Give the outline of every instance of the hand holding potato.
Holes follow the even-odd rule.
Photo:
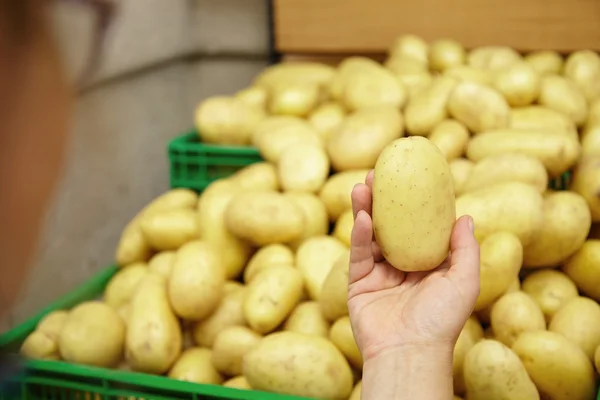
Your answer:
[[[348,305],[354,334],[364,360],[362,399],[379,398],[393,398],[393,393],[400,388],[411,395],[405,398],[434,398],[452,390],[452,355],[454,343],[471,312],[479,292],[479,246],[473,235],[469,217],[463,217],[456,222],[451,236],[450,257],[434,270],[425,272],[402,272],[392,267],[382,256],[378,245],[373,239],[373,230],[371,217],[373,173],[367,175],[366,184],[357,184],[352,193],[352,199],[355,221],[353,230],[349,274]],[[393,375],[386,380],[384,376],[388,370]],[[411,361],[399,363],[393,360],[406,359]],[[412,381],[418,381],[418,387],[412,385]],[[404,377],[401,381],[396,377]]]

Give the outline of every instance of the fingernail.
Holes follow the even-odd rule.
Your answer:
[[[469,216],[468,219],[468,225],[471,232],[472,233],[474,233],[474,223],[473,218]]]

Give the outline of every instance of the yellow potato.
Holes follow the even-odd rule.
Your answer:
[[[303,286],[302,276],[294,267],[281,265],[264,269],[249,283],[243,306],[244,316],[249,326],[258,333],[265,334],[273,331],[286,319],[300,300],[302,294]]]
[[[372,209],[374,235],[386,260],[395,268],[405,271],[421,271],[430,270],[440,265],[448,255],[451,232],[456,219],[454,201],[454,189],[449,166],[440,151],[428,139],[420,137],[410,137],[396,140],[386,147],[379,157],[375,169],[373,185],[373,205]]]
[[[284,325],[283,329],[287,331],[291,331],[299,333],[324,337],[328,337],[330,326],[329,322],[323,315],[319,303],[315,301],[308,301],[299,304],[292,312]]]
[[[583,94],[588,102],[590,102],[600,97],[600,57],[596,52],[588,50],[580,50],[570,54],[565,63],[564,68],[564,76],[574,82]]]
[[[582,126],[586,121],[588,114],[588,107],[586,99],[580,89],[571,81],[563,77],[556,75],[549,75],[542,78],[541,88],[539,98],[539,104],[563,113],[569,117],[578,127]]]
[[[289,246],[281,244],[273,244],[262,247],[254,254],[248,263],[244,272],[244,282],[249,283],[259,272],[268,267],[279,265],[293,266],[295,258],[294,254]]]
[[[327,154],[322,147],[307,143],[297,143],[289,146],[283,149],[277,163],[277,168],[278,176],[282,189],[286,191],[293,191],[314,193],[319,191],[327,179],[329,175],[330,166]]]
[[[530,244],[542,230],[544,218],[543,207],[543,199],[540,193],[532,186],[519,182],[498,183],[469,193],[463,194],[456,199],[456,216],[469,215],[474,219],[476,237],[481,240],[496,232],[505,231],[515,234],[524,246]]]
[[[450,161],[449,165],[454,184],[455,191],[456,197],[464,193],[464,186],[474,166],[473,162],[467,159],[463,158],[458,158]]]
[[[524,57],[525,62],[529,63],[534,69],[537,73],[541,75],[552,74],[557,74],[561,73],[563,65],[563,60],[560,54],[554,51],[544,50],[546,51],[538,51],[530,53]]]
[[[346,113],[345,109],[338,102],[329,102],[321,105],[314,110],[308,117],[308,121],[320,136],[322,143],[327,144],[331,135],[335,132],[345,119]]]
[[[203,347],[212,347],[216,337],[221,331],[233,326],[244,326],[246,323],[243,310],[243,306],[247,289],[242,286],[241,289],[237,289],[225,294],[215,311],[208,317],[194,324],[191,331],[196,344]]]
[[[158,253],[151,258],[148,262],[148,271],[154,273],[158,274],[168,279],[171,273],[175,258],[176,251],[164,251]]]
[[[236,236],[259,246],[275,243],[286,243],[300,238],[306,225],[302,210],[290,199],[282,194],[275,192],[244,192],[234,197],[229,204],[224,215],[227,228]]]
[[[390,107],[373,107],[361,110],[349,115],[341,126],[331,137],[327,146],[327,150],[333,169],[337,171],[364,169],[369,169],[374,167],[379,155],[387,144],[403,135],[403,122],[401,113],[397,109]]]
[[[192,209],[196,206],[198,199],[198,195],[193,190],[184,188],[176,188],[168,191],[157,197],[140,212],[140,215],[180,208]]]
[[[556,312],[553,316],[547,330],[559,333],[578,345],[593,362],[596,348],[600,345],[600,305],[595,301],[586,297],[577,296],[566,301]]]
[[[269,66],[262,71],[254,80],[254,84],[261,87],[269,88],[282,82],[295,82],[300,83],[326,85],[333,77],[335,70],[332,66],[315,62],[284,62]]]
[[[516,235],[506,232],[497,232],[489,236],[482,242],[480,250],[480,293],[475,304],[474,311],[479,311],[489,306],[493,303],[503,294],[504,294],[518,275],[522,262],[522,246]]]
[[[467,355],[464,364],[464,370],[467,393],[470,400],[514,399],[525,400],[539,400],[539,395],[536,387],[528,375],[524,365],[514,352],[497,340],[483,340],[473,346]]]
[[[385,68],[389,69],[392,73],[398,77],[404,76],[415,75],[420,74],[425,72],[428,73],[427,64],[422,61],[410,56],[401,54],[399,55],[391,55],[384,63]]]
[[[528,267],[552,267],[561,264],[581,247],[585,241],[591,226],[591,215],[584,198],[576,193],[568,191],[561,191],[549,195],[544,198],[544,220],[541,234],[528,245],[524,247],[524,264]]]
[[[350,396],[349,400],[360,400],[361,396],[362,386],[362,380],[360,380],[355,386]]]
[[[219,333],[215,339],[212,349],[212,364],[216,370],[226,376],[236,376],[242,374],[243,358],[252,348],[256,347],[263,337],[245,326],[234,326],[225,329]]]
[[[585,400],[594,398],[596,391],[596,386],[593,366],[587,356],[577,345],[558,333],[548,331],[524,332],[514,344],[512,349],[519,357],[523,363],[529,375],[541,394],[551,395],[553,400]]]
[[[350,246],[352,227],[353,229],[354,219],[353,212],[350,208],[342,214],[337,220],[334,228],[333,235],[335,237],[347,246]]]
[[[542,163],[536,157],[525,154],[515,153],[506,153],[487,157],[477,162],[472,169],[462,188],[463,193],[471,192],[500,183],[515,182],[520,182],[528,184],[537,189],[541,194],[548,188],[548,175]]]
[[[239,276],[250,257],[252,253],[252,249],[249,243],[234,236],[227,227],[225,221],[225,215],[227,208],[235,196],[244,191],[237,185],[234,182],[227,180],[213,182],[209,185],[202,194],[199,200],[197,210],[197,216],[200,221],[200,236],[202,240],[212,247],[219,255],[222,267],[225,271],[226,278],[235,278]]]
[[[316,236],[308,239],[301,244],[296,253],[296,266],[303,278],[309,297],[313,300],[318,300],[322,289],[323,284],[334,264],[347,249],[345,245],[336,238],[329,236]]]
[[[147,265],[144,263],[136,263],[122,269],[113,276],[107,285],[104,294],[104,301],[109,305],[115,309],[117,309],[122,305],[129,302],[133,295],[139,283],[149,271]]]
[[[590,210],[593,222],[600,222],[600,198],[598,194],[600,190],[600,157],[589,156],[580,160],[574,171],[573,178],[570,189],[584,197]]]
[[[348,360],[351,366],[362,371],[363,361],[362,356],[355,340],[349,317],[345,316],[337,320],[331,327],[329,334],[329,338],[334,345],[341,351]]]
[[[590,103],[589,108],[588,118],[586,122],[586,127],[589,128],[600,123],[600,99],[596,99]]]
[[[199,226],[197,216],[195,210],[181,208],[162,211],[149,214],[143,216],[140,222],[140,227],[144,236],[151,247],[159,251],[168,250],[176,250],[184,244],[199,237]]]
[[[477,342],[483,338],[483,331],[476,317],[471,316],[467,321],[458,338],[454,347],[453,360],[453,379],[454,393],[464,394],[466,390],[464,376],[464,361],[466,356],[469,351]]]
[[[565,114],[543,106],[535,105],[516,108],[511,109],[510,114],[509,128],[521,130],[550,130],[559,132],[563,132],[569,135],[573,138],[578,139],[577,129],[575,125]]]
[[[397,77],[398,81],[406,88],[407,92],[407,101],[420,94],[424,90],[428,88],[431,84],[433,80],[433,76],[426,70],[417,73],[403,74],[398,74]]]
[[[238,376],[228,380],[223,383],[223,386],[226,387],[244,390],[249,390],[253,389],[251,387],[244,376]]]
[[[449,97],[457,83],[455,79],[447,77],[436,77],[430,85],[418,94],[410,98],[404,112],[407,132],[411,135],[427,136],[434,128],[448,116],[447,105]]]
[[[251,106],[262,110],[266,109],[268,94],[267,90],[263,87],[255,86],[250,86],[250,87],[243,89],[239,91],[235,94],[235,98]]]
[[[178,251],[172,273],[168,283],[168,292],[170,304],[177,315],[182,318],[189,320],[200,320],[210,315],[218,306],[222,298],[225,284],[225,272],[221,257],[209,243],[199,241],[188,243]]]
[[[128,365],[135,371],[159,374],[165,373],[180,355],[182,347],[182,334],[180,324],[169,303],[167,291],[167,282],[163,277],[156,274],[148,274],[142,281],[131,302],[131,310],[126,335],[125,354]]]
[[[150,256],[151,252],[150,246],[141,231],[138,221],[134,220],[127,225],[123,231],[118,244],[115,257],[116,261],[119,266],[129,265],[138,262],[146,262]]]
[[[483,323],[487,324],[491,324],[491,313],[493,308],[497,301],[497,300],[485,308],[481,309],[476,312],[477,319]],[[520,286],[521,284],[518,276],[513,278],[511,283],[504,293],[503,295],[510,293],[519,291],[521,290]],[[490,328],[491,330],[491,325]]]
[[[481,46],[470,51],[467,57],[467,64],[477,68],[487,69],[496,72],[504,69],[514,64],[519,63],[522,59],[519,53],[518,53],[512,48],[504,46]]]
[[[493,85],[506,99],[509,105],[513,107],[518,107],[530,105],[536,101],[540,92],[541,80],[539,75],[530,64],[524,62],[511,65],[499,72],[495,77]]]
[[[540,308],[533,299],[523,292],[519,291],[503,295],[495,302],[491,312],[491,325],[496,339],[510,347],[522,333],[531,331],[546,330],[546,324],[544,316]]]
[[[510,109],[508,104],[501,93],[492,88],[485,85],[470,81],[463,81],[456,86],[448,98],[448,109],[449,113],[453,118],[466,125],[469,130],[475,133],[478,133],[490,130],[505,128],[508,124]]]
[[[305,226],[303,233],[299,238],[289,243],[293,249],[297,249],[303,241],[311,237],[323,235],[327,234],[329,230],[329,219],[327,214],[327,210],[324,203],[315,194],[298,192],[289,192],[284,194],[284,196],[292,200],[301,210],[304,216]]]
[[[60,360],[60,354],[57,339],[56,337],[50,337],[47,333],[35,330],[28,335],[21,345],[20,350],[20,354],[29,359],[44,360]]]
[[[63,328],[69,314],[67,311],[61,310],[57,310],[49,313],[42,318],[39,322],[36,327],[36,331],[43,333],[52,339],[57,340]]]
[[[129,320],[131,313],[131,303],[129,302],[122,305],[117,309],[116,310],[118,314],[121,318],[127,327]]]
[[[455,79],[459,81],[470,81],[486,85],[492,84],[494,75],[489,71],[485,69],[466,65],[461,65],[448,68],[445,72],[444,75]]]
[[[291,145],[296,145],[300,143],[308,143],[317,146],[323,146],[319,135],[309,123],[303,120],[299,119],[295,122],[282,123],[277,126],[262,129],[258,127],[253,140],[253,145],[257,147],[263,159],[272,163],[277,163],[282,151],[287,147]]]
[[[344,59],[339,65],[329,84],[329,91],[330,97],[334,100],[341,100],[344,90],[345,84],[355,76],[371,72],[380,68],[380,64],[369,58],[358,56],[352,56]]]
[[[582,153],[582,157],[593,156],[597,157],[600,156],[600,124],[598,125],[594,125],[588,128],[583,132],[581,142]]]
[[[288,115],[300,117],[304,117],[312,111],[320,103],[321,97],[321,88],[317,83],[310,84],[302,82],[281,82],[271,87],[267,107],[271,115]]]
[[[125,338],[125,325],[115,310],[108,305],[95,301],[89,301],[80,304],[71,310],[64,324],[58,339],[58,344],[61,358],[68,362],[101,367],[115,367],[122,357]]]
[[[383,106],[398,109],[402,108],[406,102],[407,96],[406,90],[395,77],[393,73],[382,67],[374,68],[363,74],[357,74],[348,79],[344,84],[342,95],[342,102],[348,110],[354,111],[366,108]]]
[[[427,65],[428,61],[428,46],[425,40],[418,36],[411,34],[405,34],[396,38],[389,50],[389,53],[393,56],[404,56],[411,57]]]
[[[519,153],[531,155],[539,158],[546,168],[550,177],[557,177],[572,167],[576,162],[580,152],[580,146],[577,140],[566,135],[541,129],[503,129],[482,133],[471,139],[467,147],[467,155],[470,160],[477,161],[489,156],[506,153]]]
[[[325,280],[323,284],[319,301],[322,313],[330,321],[334,321],[348,314],[347,302],[349,263],[349,252],[347,249],[335,262]]]
[[[463,155],[466,149],[470,135],[465,126],[459,122],[451,119],[447,119],[438,124],[429,135],[429,140],[438,147],[438,148],[445,157],[448,162]]]
[[[319,194],[320,199],[324,203],[331,222],[335,222],[343,212],[351,208],[351,192],[354,186],[359,183],[364,183],[369,170],[364,168],[363,170],[349,171],[340,172],[332,175],[327,181]]]
[[[568,301],[573,298],[577,297],[578,293],[577,288],[571,279],[563,273],[559,271],[551,269],[542,269],[528,275],[523,281],[522,286],[522,290],[529,295],[538,305],[541,309],[545,317],[546,322],[549,322],[555,313]]]
[[[600,240],[594,239],[589,239],[582,246],[563,266],[563,270],[574,283],[581,292],[597,301],[600,301]]]
[[[239,185],[241,189],[262,190],[271,190],[275,191],[279,189],[279,184],[275,167],[270,163],[264,162],[260,162],[249,165],[243,168],[230,177],[229,180]]]
[[[223,380],[221,376],[212,365],[211,360],[212,351],[204,348],[194,347],[184,351],[168,373],[168,378],[189,382],[207,384],[221,384]]]
[[[253,388],[271,392],[305,397],[335,399],[345,399],[350,396],[353,386],[353,377],[351,369],[343,355],[329,340],[320,337],[305,335],[293,332],[277,332],[262,339],[258,346],[249,352],[244,359],[244,375]],[[327,371],[335,371],[334,375]]]
[[[236,145],[246,145],[250,143],[251,134],[258,124],[265,116],[264,112],[261,108],[249,105],[248,103],[234,97],[220,96],[205,99],[197,108],[195,112],[195,126],[202,141],[208,143]]]
[[[453,40],[447,39],[442,39],[433,42],[429,50],[429,61],[431,68],[435,71],[442,72],[451,67],[464,64],[466,60],[466,52],[462,44]]]

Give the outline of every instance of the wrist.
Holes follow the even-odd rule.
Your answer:
[[[431,345],[405,345],[379,352],[365,361],[363,368],[362,399],[367,400],[383,398],[393,400],[416,399],[427,399],[444,400],[453,398],[452,378],[453,366],[453,346],[449,344]]]

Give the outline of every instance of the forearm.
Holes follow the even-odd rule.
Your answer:
[[[367,360],[363,367],[362,390],[361,400],[449,400],[453,400],[452,363],[453,351],[450,345],[438,348],[416,348],[397,350],[379,354],[371,360]]]

